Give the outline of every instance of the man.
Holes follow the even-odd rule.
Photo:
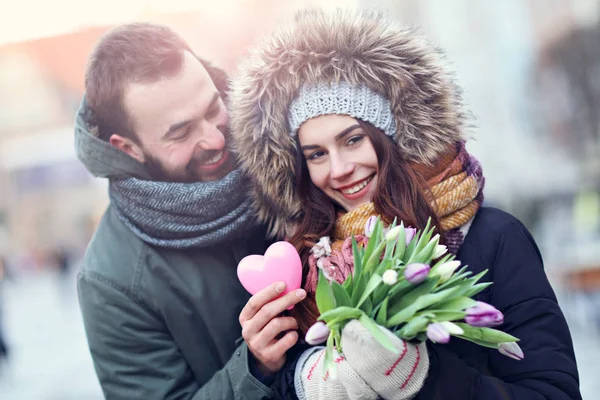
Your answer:
[[[297,341],[295,322],[277,315],[303,298],[304,292],[278,297],[282,289],[275,284],[250,299],[237,279],[236,266],[244,256],[265,251],[264,230],[255,221],[242,177],[228,148],[228,120],[224,102],[226,79],[222,72],[196,57],[182,39],[166,27],[150,24],[129,24],[114,29],[101,39],[91,56],[86,74],[86,96],[78,113],[75,126],[75,145],[78,156],[93,175],[109,178],[110,203],[88,248],[78,280],[79,299],[91,353],[105,396],[110,399],[257,399],[270,397],[269,377],[283,366],[286,351]],[[248,344],[241,340],[240,321],[243,325]]]

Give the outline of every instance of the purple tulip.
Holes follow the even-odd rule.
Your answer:
[[[404,275],[407,281],[413,284],[418,284],[424,281],[427,277],[431,267],[429,265],[421,263],[412,263],[407,266],[404,272]]]
[[[484,302],[478,301],[476,305],[472,307],[465,310],[467,314],[464,320],[470,325],[476,327],[490,327],[499,325],[503,323],[504,317],[502,313],[494,307]]]
[[[373,232],[378,219],[376,216],[372,216],[370,217],[369,217],[365,225],[365,237],[370,238]]]
[[[406,246],[408,246],[416,234],[417,230],[415,228],[409,227],[407,228],[405,228],[405,234],[406,242]]]
[[[448,330],[440,323],[432,323],[428,325],[426,332],[427,336],[432,342],[437,343],[448,343],[450,339],[450,334]]]
[[[306,333],[305,338],[306,343],[310,345],[316,345],[325,342],[330,334],[330,330],[324,322],[318,321],[310,327]]]
[[[522,350],[518,344],[514,342],[507,342],[499,344],[498,350],[501,354],[519,361],[524,358],[524,354]]]

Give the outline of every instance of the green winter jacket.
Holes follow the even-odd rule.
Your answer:
[[[87,250],[78,279],[79,300],[89,345],[97,374],[107,399],[262,399],[271,397],[272,391],[249,373],[249,352],[241,337],[238,315],[250,296],[237,280],[236,267],[240,259],[249,254],[263,253],[266,247],[265,232],[262,228],[246,238],[209,248],[174,250],[151,247],[142,241],[123,224],[109,205]],[[92,173],[97,176],[142,175],[143,169],[129,157],[93,136],[88,130],[85,118],[86,112],[85,99],[76,121],[75,135],[76,149],[80,158]]]

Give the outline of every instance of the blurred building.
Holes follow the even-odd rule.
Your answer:
[[[84,91],[84,72],[88,56],[96,42],[111,26],[107,25],[87,27],[61,35],[0,46],[0,253],[36,255],[41,254],[43,264],[57,246],[82,250],[89,239],[94,226],[107,203],[106,180],[93,178],[77,160],[73,146],[73,119]],[[233,74],[240,56],[263,34],[302,8],[312,7],[321,3],[316,0],[292,0],[284,2],[273,0],[225,0],[219,3],[199,2],[191,9],[187,3],[185,12],[167,14],[164,10],[177,9],[155,1],[155,8],[145,8],[131,20],[155,22],[168,25],[181,34],[199,54]],[[330,8],[338,6],[352,7],[355,1],[347,0],[332,0],[326,6]],[[95,20],[94,15],[85,15],[84,20]],[[69,26],[78,26],[72,20]]]
[[[577,206],[579,197],[600,192],[600,96],[600,34],[587,45],[595,49],[594,57],[582,58],[585,53],[581,47],[570,52],[573,63],[589,69],[589,86],[596,87],[597,102],[583,96],[570,97],[566,95],[573,84],[559,74],[556,61],[549,55],[554,47],[575,30],[599,26],[600,0],[509,0],[501,2],[483,2],[475,0],[426,0],[422,1],[400,0],[362,0],[360,6],[382,10],[406,24],[417,27],[429,40],[443,49],[458,83],[464,90],[465,103],[475,116],[474,139],[467,146],[482,162],[486,179],[486,203],[496,205],[518,216],[532,230],[543,252],[549,268],[565,268],[565,262],[572,264],[600,259],[600,253],[588,254],[585,258],[571,246],[575,244],[572,232],[579,226]],[[580,110],[589,110],[589,114],[595,115],[595,126],[582,128]],[[600,250],[600,221],[596,221],[591,230],[596,248]],[[586,216],[593,217],[596,203],[588,201]],[[571,152],[565,143],[574,143],[578,146]]]
[[[102,201],[101,191],[96,188],[90,176],[74,156],[72,122],[82,91],[83,83],[81,72],[84,68],[86,54],[103,30],[96,29],[83,33],[10,45],[0,48],[0,173],[2,177],[2,199],[0,205],[0,223],[8,234],[2,244],[13,252],[35,251],[58,244],[80,245],[84,239],[82,227],[89,215],[90,208]]]

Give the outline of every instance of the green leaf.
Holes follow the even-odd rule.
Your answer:
[[[419,333],[425,330],[430,321],[430,319],[426,316],[420,316],[411,319],[403,328],[399,331],[402,336],[399,337],[403,338],[407,338],[405,340],[409,338],[415,337]]]
[[[354,276],[360,276],[362,273],[362,256],[358,247],[358,245],[354,236],[352,236],[352,247],[354,262]]]
[[[331,332],[333,332],[334,341],[334,345],[336,346],[338,353],[342,353],[343,352],[342,348],[341,337],[341,333],[340,329],[335,329]]]
[[[382,277],[380,275],[374,274],[370,279],[356,307],[360,307],[364,301],[365,301],[381,282],[382,281]]]
[[[467,271],[468,267],[467,265],[461,267],[453,274],[452,278],[464,275],[464,277],[471,275],[472,273],[471,271]]]
[[[481,272],[477,275],[471,278],[474,282],[475,283],[477,283],[482,277],[486,275],[489,270],[487,269]]]
[[[386,241],[382,241],[374,248],[370,256],[368,257],[364,267],[364,271],[371,273],[380,262],[382,253],[386,245]]]
[[[360,292],[356,287],[359,286],[363,271],[362,267],[363,259],[362,261],[363,254],[363,250],[359,248],[354,236],[352,236],[352,247],[354,262],[354,270],[352,274],[350,274],[352,280],[351,284],[348,284],[347,286],[348,293],[353,301],[353,304],[356,304],[356,300],[357,300],[359,295],[354,293]],[[355,299],[354,296],[358,297]]]
[[[381,235],[383,228],[381,220],[378,218],[375,225],[374,229],[368,242],[363,258],[365,260],[369,260],[375,248],[382,242]]]
[[[389,298],[394,298],[394,302],[398,300],[408,292],[414,289],[415,285],[412,284],[404,279],[400,279],[395,285],[393,285],[388,294]],[[400,272],[398,276],[401,276]]]
[[[412,305],[404,308],[394,314],[390,312],[391,316],[388,320],[385,326],[389,328],[399,325],[407,321],[418,311],[416,306],[413,303]]]
[[[395,242],[391,242],[393,243],[388,243],[385,248],[384,260],[391,260],[391,259],[393,255],[395,246]],[[389,228],[390,230],[395,228],[397,219],[395,217],[394,220],[390,226]]]
[[[435,293],[428,294],[420,297],[415,301],[416,307],[417,305],[418,310],[424,309],[434,304],[443,302],[447,299],[452,297],[457,290],[456,288],[451,288]]]
[[[388,295],[394,286],[386,285],[387,284],[383,284],[378,287],[377,288],[373,294],[373,303],[376,304],[380,304]]]
[[[366,277],[363,275],[356,275],[355,273],[354,279],[355,283],[354,284],[353,292],[351,296],[352,302],[352,304],[358,307],[357,305],[366,287],[367,283]]]
[[[493,284],[493,282],[486,282],[482,283],[479,283],[475,285],[465,293],[465,296],[469,297],[473,297],[474,296]]]
[[[454,287],[459,288],[457,292],[457,296],[472,297],[476,294],[480,292],[493,283],[491,282],[486,282],[478,284],[475,284],[480,277],[475,277],[469,278],[455,284]]]
[[[465,337],[482,341],[493,343],[514,342],[519,341],[519,339],[511,335],[496,329],[491,328],[473,327],[465,323],[455,323],[464,330],[464,335],[460,335],[460,337]]]
[[[423,232],[419,239],[419,240],[414,250],[415,254],[419,252],[430,242],[433,232],[435,228],[434,226],[431,226],[431,217],[429,217],[426,226],[422,231]]]
[[[363,313],[362,311],[356,308],[351,307],[341,306],[342,307],[337,307],[326,312],[321,314],[317,320],[323,320],[328,323],[332,322],[336,320],[342,321],[348,319],[356,319],[360,317]]]
[[[426,333],[419,333],[418,335],[417,333],[416,339],[421,342],[425,342],[428,339]]]
[[[412,289],[404,293],[398,292],[391,297],[388,312],[391,316],[414,303],[419,297],[431,292],[439,280],[438,276],[434,277],[429,277],[424,281],[417,285],[411,285]]]
[[[499,345],[499,343],[486,342],[486,341],[479,340],[463,336],[455,336],[462,339],[472,342],[481,346],[496,349],[498,349]]]
[[[346,278],[342,285],[342,286],[349,296],[352,292],[353,286],[352,288],[353,280],[353,275],[351,272]]]
[[[401,260],[406,249],[406,235],[405,228],[403,222],[401,222],[400,226],[402,228],[399,233],[394,252],[394,259],[396,259]]]
[[[389,298],[385,298],[381,304],[377,313],[376,321],[378,325],[384,326],[386,325],[387,319],[387,310]]]
[[[462,311],[468,308],[473,307],[478,303],[474,300],[465,296],[461,296],[451,300],[440,305],[436,308],[437,310],[450,311]]]
[[[424,294],[420,296],[408,306],[390,317],[386,325],[388,327],[394,326],[407,321],[417,312],[429,306],[441,301],[453,295],[457,288],[451,288],[438,293]]]
[[[402,261],[406,264],[408,260],[412,255],[414,251],[421,234],[421,232],[417,232],[415,236],[406,248],[402,258]]]
[[[435,317],[431,318],[437,322],[451,321],[455,321],[464,319],[466,315],[466,312],[462,311],[435,310],[429,309],[425,311],[428,313],[433,313]]]
[[[324,358],[323,379],[328,371],[332,379],[336,379],[337,373],[333,359],[334,335],[329,335],[327,342],[326,350],[325,353]]]
[[[350,297],[346,291],[340,284],[333,280],[331,283],[332,290],[335,298],[336,306],[341,306],[352,307],[353,305],[352,301]]]
[[[430,240],[417,254],[416,250],[411,258],[407,262],[407,264],[416,263],[429,263],[434,252],[439,242],[439,238],[436,240]]]
[[[370,315],[372,312],[373,308],[373,304],[370,298],[366,297],[368,298],[361,304],[360,308],[366,315]]]
[[[469,271],[463,272],[459,272],[465,270],[469,266],[461,268],[461,270],[457,273],[456,271],[450,278],[450,279],[437,287],[436,287],[435,291],[439,291],[447,288],[455,286],[466,280],[468,276],[469,276],[473,273]]]
[[[321,270],[319,268],[319,274],[316,292],[316,302],[320,313],[322,314],[336,307],[335,297],[332,289],[328,281]]]
[[[347,318],[341,317],[337,317],[339,318],[333,318],[326,322],[327,327],[332,331],[339,328],[340,324],[348,320],[345,319]],[[334,310],[329,310],[332,311]]]
[[[382,276],[385,271],[390,268],[392,264],[392,260],[390,259],[386,259],[384,258],[379,265],[375,270],[375,274],[380,275]]]
[[[475,282],[472,277],[461,282],[459,282],[451,288],[456,289],[456,296],[462,296],[466,297],[466,293],[471,290]]]
[[[363,326],[370,332],[374,339],[375,339],[385,348],[395,353],[396,351],[390,339],[372,319],[365,315],[362,315],[359,319]]]

